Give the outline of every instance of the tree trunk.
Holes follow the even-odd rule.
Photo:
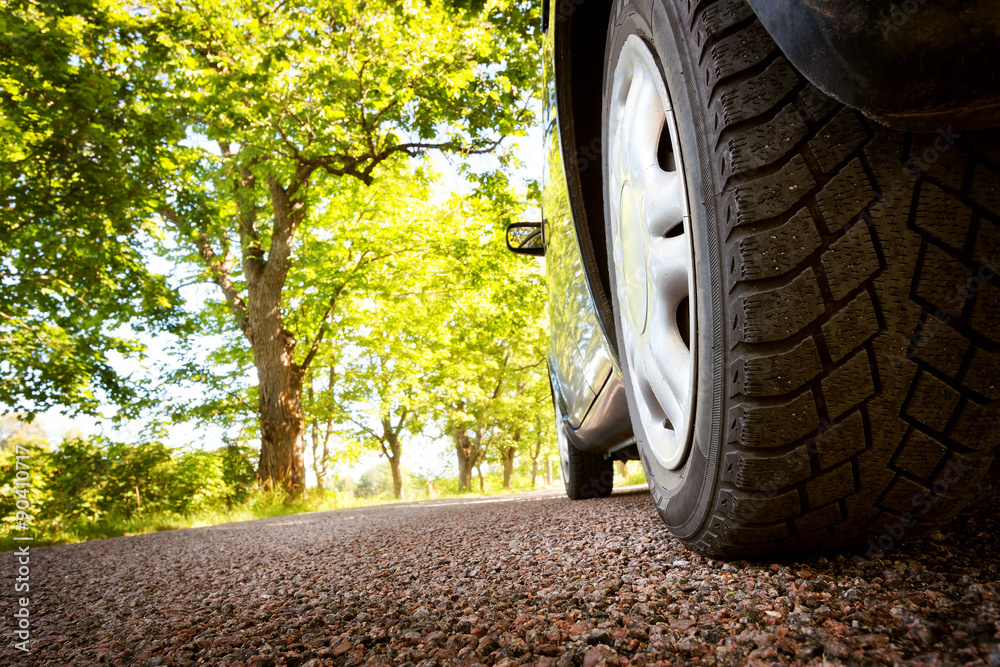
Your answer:
[[[484,476],[481,470],[481,463],[475,466],[476,468],[480,486],[480,492],[485,492]]]
[[[290,266],[291,244],[295,229],[306,212],[273,177],[268,177],[268,187],[274,215],[270,244],[267,252],[255,245],[243,251],[243,269],[246,280],[248,300],[243,330],[251,345],[258,377],[259,417],[261,428],[261,453],[257,475],[264,488],[282,487],[292,498],[305,494],[305,473],[303,443],[302,389],[304,370],[295,363],[293,354],[296,341],[294,335],[283,327],[281,295]],[[246,241],[255,233],[241,220],[241,237]],[[240,201],[241,217],[246,215]]]
[[[328,466],[327,462],[329,457],[328,445],[331,425],[327,422],[325,430],[322,434],[317,420],[313,419],[311,424],[312,436],[312,450],[313,466],[316,477],[316,490],[324,497],[327,485],[328,470]]]
[[[321,468],[319,456],[319,429],[318,420],[313,416],[309,425],[311,437],[311,451],[314,471],[316,475],[316,488],[321,497],[325,494],[323,476],[320,471]],[[305,389],[308,402],[307,409],[314,414],[316,409],[314,390],[313,384],[314,378],[311,371],[307,371],[305,375]]]
[[[506,490],[511,490],[514,458],[516,453],[516,448],[512,446],[508,446],[501,449],[502,465],[503,488]]]
[[[321,458],[320,457],[321,464],[317,472],[317,485],[324,490],[326,489],[327,479],[329,472],[328,459],[329,461],[329,441],[332,425],[330,420],[328,420],[326,426],[323,443]]]
[[[546,455],[545,459],[546,469],[546,481],[547,485],[551,486],[553,482],[552,467],[552,463],[550,457]]]
[[[324,488],[324,484],[320,473],[319,450],[319,435],[318,420],[313,419],[311,423],[311,447],[314,471],[316,474],[316,489],[322,494]],[[310,387],[310,393],[313,393]]]
[[[473,467],[469,458],[460,456],[459,459],[459,493],[471,491],[472,487],[472,473]]]
[[[536,418],[536,439],[535,446],[532,452],[532,466],[531,487],[535,489],[538,474],[539,472],[539,459],[541,452],[543,442],[542,433],[538,425],[538,421]]]
[[[305,491],[305,472],[302,441],[303,417],[301,402],[302,374],[291,358],[295,340],[289,332],[279,328],[273,335],[266,335],[266,327],[254,327],[254,359],[258,374],[259,414],[261,430],[261,453],[257,474],[259,480],[265,488],[283,488],[293,497],[301,496]],[[251,321],[254,310],[251,305]]]
[[[468,436],[467,432],[456,426],[452,431],[452,437],[455,448],[458,461],[458,466],[459,492],[471,491],[472,470],[473,466],[472,457],[472,441]]]
[[[393,489],[394,497],[398,500],[405,500],[405,488],[399,459],[394,457],[395,458],[390,459],[391,470],[393,478]]]
[[[389,460],[393,479],[393,489],[394,497],[398,500],[405,500],[404,482],[401,465],[401,451],[402,447],[397,429],[392,427],[389,415],[383,415],[382,421],[384,442],[383,450]],[[400,418],[400,426],[404,420]]]
[[[329,442],[332,431],[332,418],[327,418],[324,427],[321,432],[318,419],[314,416],[311,422],[311,446],[314,471],[316,475],[316,486],[321,496],[325,495],[327,478],[329,471]],[[310,370],[306,376],[306,382],[309,411],[315,414],[319,409],[315,400],[313,384],[313,375]],[[329,367],[329,374],[327,392],[330,405],[326,406],[328,411],[334,400],[335,364],[331,359]]]
[[[452,430],[452,437],[458,459],[459,475],[459,492],[472,490],[472,468],[478,469],[483,460],[485,453],[482,443],[483,439],[482,429],[476,431],[474,438],[470,438],[467,430],[455,425]],[[480,472],[481,490],[483,486],[481,473]]]
[[[210,231],[202,221],[189,220],[168,205],[158,212],[186,238],[190,239],[213,281],[220,288],[240,330],[250,344],[258,381],[258,417],[261,429],[261,450],[257,473],[258,482],[266,488],[283,488],[290,497],[301,496],[306,492],[303,435],[304,427],[302,403],[303,375],[316,354],[326,330],[326,320],[335,305],[333,300],[302,364],[294,362],[295,335],[283,327],[281,296],[291,264],[292,246],[297,228],[307,214],[304,193],[317,166],[301,161],[286,187],[272,174],[267,175],[267,190],[272,214],[270,234],[262,234],[258,224],[258,215],[262,209],[256,178],[248,164],[239,169],[231,183],[240,242],[234,244],[223,230],[219,240],[217,230]],[[234,276],[233,247],[239,248],[246,291],[245,300]],[[230,142],[218,140],[221,157],[233,158]],[[215,241],[221,241],[221,247],[212,248]]]
[[[615,461],[615,467],[619,476],[625,479],[628,475],[627,466],[624,461]]]

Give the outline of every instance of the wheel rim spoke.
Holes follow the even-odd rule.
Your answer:
[[[688,242],[686,235],[682,235],[675,237],[653,239],[650,250],[650,266],[651,280],[657,293],[666,301],[666,305],[676,307],[688,294],[689,289],[688,280],[690,269],[689,255],[687,250]]]
[[[684,207],[684,191],[680,176],[676,171],[664,172],[657,166],[646,169],[644,175],[646,200],[645,201],[645,212],[649,233],[655,237],[663,237],[683,223]]]
[[[660,364],[648,346],[644,346],[639,354],[638,364],[644,370],[643,377],[663,414],[669,420],[671,429],[680,423],[684,421],[683,412],[683,396],[679,396],[666,374],[661,371]],[[653,418],[658,418],[660,430],[665,426],[661,416],[657,415]]]
[[[648,73],[643,70],[637,70],[633,76],[629,99],[630,105],[623,117],[623,126],[629,128],[627,134],[628,152],[625,157],[627,164],[633,175],[638,176],[657,166],[657,148],[659,136],[665,119],[665,114],[654,83]]]
[[[656,370],[662,373],[671,390],[672,395],[679,404],[686,404],[689,400],[689,383],[691,359],[690,351],[678,329],[676,318],[658,308],[654,318],[654,324],[651,328],[649,350],[650,356],[656,363]],[[647,368],[647,371],[655,370]]]

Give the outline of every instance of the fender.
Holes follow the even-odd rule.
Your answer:
[[[824,93],[894,129],[932,133],[943,128],[970,130],[1000,126],[1000,0],[747,0],[767,31],[795,67]]]

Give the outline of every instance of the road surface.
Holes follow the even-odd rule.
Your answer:
[[[977,505],[942,532],[904,545],[899,551],[875,560],[840,555],[773,564],[714,561],[690,552],[664,530],[646,491],[632,488],[604,500],[571,502],[553,491],[503,497],[440,501],[311,514],[30,550],[30,654],[16,649],[12,613],[4,613],[0,663],[35,665],[325,665],[402,664],[425,665],[524,664],[559,665],[668,664],[870,664],[893,663],[1000,664],[998,500],[993,492],[982,491]],[[15,554],[7,552],[3,584],[7,610],[15,609]]]

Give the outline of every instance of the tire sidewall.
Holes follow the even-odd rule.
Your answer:
[[[687,187],[695,268],[697,337],[695,412],[690,443],[684,464],[678,470],[668,470],[659,463],[647,443],[640,423],[629,369],[624,354],[622,313],[617,294],[610,203],[605,195],[605,230],[607,241],[611,295],[617,326],[617,342],[627,399],[640,454],[649,485],[661,517],[674,534],[683,539],[693,539],[702,529],[712,508],[722,440],[722,390],[716,390],[724,381],[722,353],[724,344],[720,304],[722,300],[719,244],[715,218],[706,202],[711,202],[710,191],[705,188],[706,172],[705,151],[689,92],[691,83],[686,80],[680,64],[689,61],[681,53],[663,7],[654,2],[653,27],[642,17],[637,7],[618,0],[612,15],[606,51],[602,107],[602,136],[608,148],[611,144],[608,135],[609,100],[615,65],[625,40],[632,34],[640,36],[650,47],[664,77],[676,122]],[[609,182],[609,150],[605,150],[603,160],[604,183]]]

